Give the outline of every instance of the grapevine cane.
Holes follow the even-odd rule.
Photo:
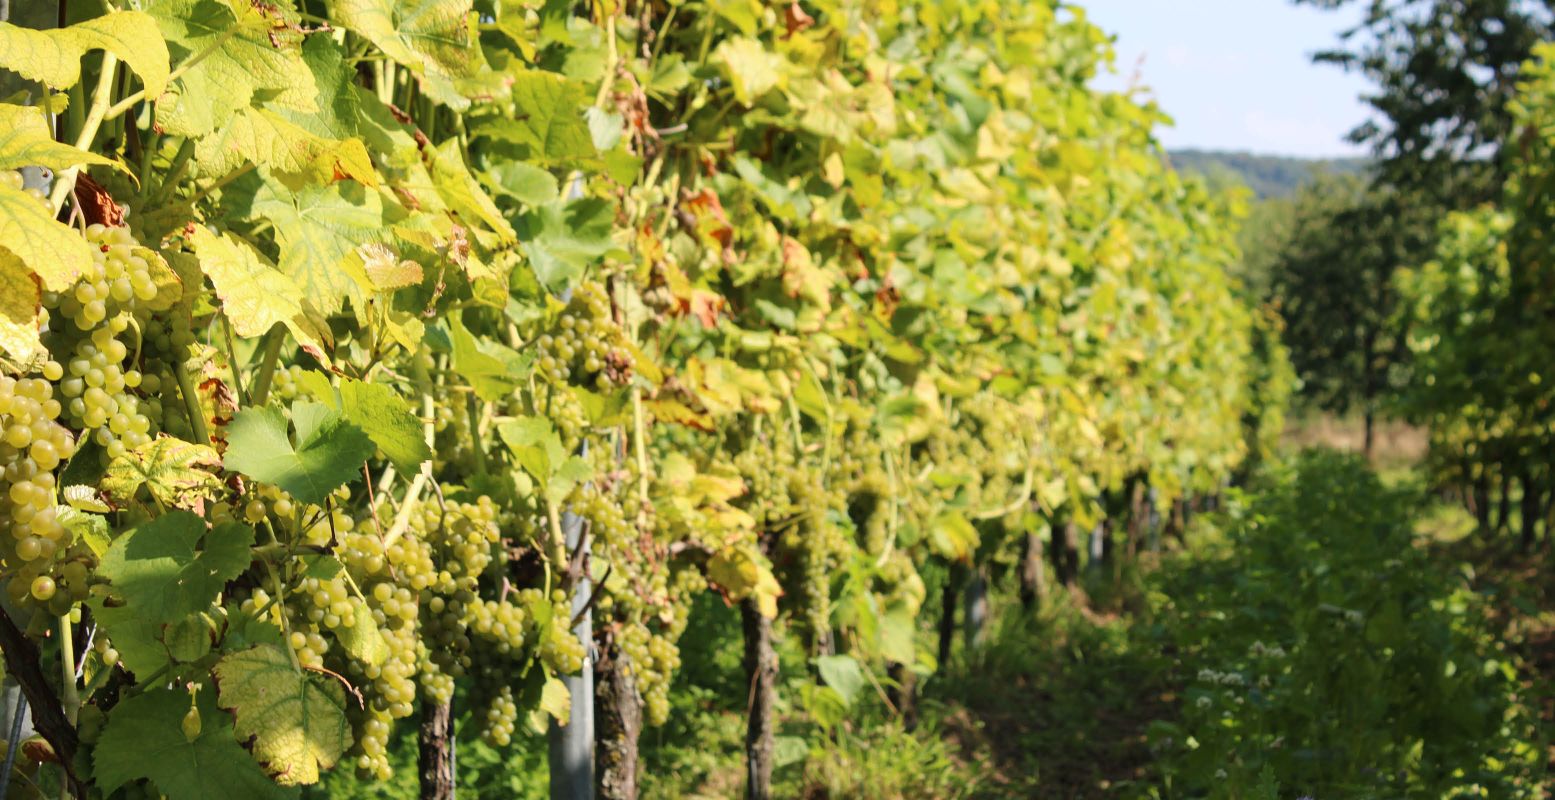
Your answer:
[[[7,698],[14,703],[14,711],[7,741],[7,750],[3,766],[3,774],[0,774],[0,800],[5,800],[12,777],[15,759],[27,709],[27,700],[18,693],[14,697]],[[13,691],[8,687],[7,696]]]

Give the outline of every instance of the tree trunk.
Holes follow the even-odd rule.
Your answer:
[[[778,658],[773,645],[772,621],[760,613],[754,601],[748,599],[740,602],[745,648],[744,664],[750,685],[750,695],[746,736],[747,778],[746,800],[770,800],[774,753],[776,683],[779,669]]]
[[[597,796],[603,800],[636,800],[638,793],[637,775],[639,738],[642,728],[643,701],[637,687],[634,675],[618,653],[607,671],[599,675],[596,685],[596,756]]]
[[[895,707],[905,729],[909,732],[915,730],[919,721],[916,700],[917,676],[908,665],[892,662],[888,668],[888,674],[893,684],[888,693],[888,698]]]
[[[957,605],[959,577],[963,568],[957,565],[950,567],[942,590],[938,637],[938,665],[942,668],[950,662],[956,624],[955,622]]]
[[[1067,521],[1056,531],[1058,535],[1050,548],[1056,579],[1059,584],[1067,587],[1072,585],[1078,576],[1079,566],[1079,533],[1077,524],[1072,521]]]
[[[1135,559],[1140,551],[1148,523],[1147,488],[1145,481],[1136,479],[1130,488],[1128,518],[1126,533],[1127,540],[1126,557],[1131,560]]]
[[[1521,522],[1521,547],[1523,552],[1531,552],[1536,542],[1537,534],[1536,528],[1542,516],[1543,487],[1533,479],[1530,473],[1525,471],[1520,477],[1522,492],[1520,504]]]
[[[1375,413],[1368,400],[1364,415],[1363,450],[1363,456],[1369,464],[1372,459],[1374,450],[1375,432]]]
[[[1173,501],[1169,519],[1166,526],[1168,534],[1178,540],[1179,544],[1186,545],[1185,535],[1188,519],[1187,503],[1184,499],[1179,498]]]
[[[1039,607],[1046,594],[1044,566],[1042,562],[1044,545],[1040,533],[1033,531],[1026,534],[1025,545],[1020,568],[1020,600],[1024,609],[1031,610]]]
[[[1495,530],[1498,534],[1507,530],[1510,523],[1512,479],[1509,472],[1504,472],[1499,485],[1499,499],[1497,505],[1497,517],[1495,525]]]
[[[983,644],[988,612],[987,583],[983,568],[973,567],[965,588],[964,645],[968,653],[976,652]]]
[[[418,732],[418,768],[420,783],[420,800],[455,800],[455,778],[451,703],[438,703],[426,698],[421,704],[421,720]]]
[[[1490,521],[1491,517],[1490,487],[1489,476],[1482,472],[1479,476],[1473,479],[1471,495],[1472,503],[1472,512],[1476,519],[1478,531],[1482,536],[1488,536],[1491,531]]]

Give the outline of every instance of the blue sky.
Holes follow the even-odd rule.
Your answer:
[[[1314,157],[1361,154],[1361,149],[1343,140],[1344,134],[1369,116],[1359,96],[1369,88],[1364,80],[1332,66],[1311,64],[1310,53],[1330,46],[1359,13],[1354,8],[1335,13],[1291,4],[1289,0],[1079,0],[1091,20],[1116,38],[1117,74],[1102,78],[1098,84],[1107,89],[1123,89],[1135,79],[1148,88],[1177,124],[1160,132],[1160,139],[1170,148],[1192,147]]]

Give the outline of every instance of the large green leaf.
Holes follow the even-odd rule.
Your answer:
[[[248,741],[256,759],[266,766],[271,775],[282,785],[316,784],[322,771],[332,767],[352,744],[352,735],[345,713],[346,695],[340,684],[331,677],[299,670],[282,647],[263,644],[225,656],[215,668],[221,706],[235,712],[234,728],[239,740]]]
[[[568,454],[558,434],[549,420],[542,417],[520,417],[499,426],[499,435],[520,466],[535,480],[548,500],[558,503],[565,499],[577,485],[591,478],[591,469],[584,459]]]
[[[170,800],[208,800],[220,797],[265,800],[297,797],[297,792],[276,785],[236,742],[230,716],[218,708],[211,690],[200,691],[196,697],[201,732],[192,739],[185,734],[183,722],[192,702],[188,693],[180,689],[156,688],[140,695],[129,697],[113,707],[103,732],[92,752],[95,782],[106,793],[134,780],[147,779]]]
[[[610,204],[599,199],[589,198],[543,205],[521,215],[517,226],[524,251],[538,280],[551,291],[559,291],[577,280],[592,263],[611,249],[611,234],[614,224],[614,210]]]
[[[468,330],[458,315],[449,317],[449,328],[451,347],[451,368],[471,385],[478,397],[489,402],[497,402],[508,396],[519,384],[521,375],[525,374],[519,355],[510,350],[492,345],[484,348]],[[497,355],[487,350],[495,350]]]
[[[403,398],[388,386],[363,382],[352,378],[341,378],[337,387],[333,386],[322,372],[304,373],[301,383],[311,394],[344,414],[346,420],[363,430],[398,469],[409,475],[419,471],[421,463],[432,456],[425,440],[423,424],[413,413]]]
[[[189,512],[173,511],[129,531],[113,542],[101,560],[99,574],[110,582],[112,600],[99,600],[94,606],[94,614],[112,638],[129,670],[146,675],[167,664],[170,655],[162,639],[165,627],[207,609],[229,581],[241,575],[250,565],[254,531],[246,525],[227,522],[207,532],[204,520]]]
[[[276,485],[304,503],[319,504],[335,489],[360,478],[363,463],[373,455],[376,447],[367,434],[347,421],[341,413],[316,403],[297,402],[292,405],[292,419],[296,427],[296,444],[289,435],[287,417],[281,410],[273,407],[244,409],[238,413],[228,427],[228,445],[225,466],[259,481]]]
[[[477,134],[524,146],[528,160],[551,163],[596,156],[592,137],[585,116],[590,100],[582,84],[554,73],[534,70],[520,73],[513,77],[512,95],[516,113],[514,117],[493,122],[481,127]]]

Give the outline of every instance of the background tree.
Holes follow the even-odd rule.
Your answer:
[[[1350,132],[1351,141],[1370,145],[1382,162],[1378,177],[1386,183],[1409,188],[1461,208],[1495,198],[1501,178],[1494,155],[1507,140],[1512,126],[1508,104],[1515,94],[1519,72],[1538,42],[1551,37],[1551,0],[1294,0],[1298,3],[1332,10],[1364,3],[1366,14],[1360,25],[1344,32],[1338,47],[1314,55],[1315,62],[1334,64],[1368,78],[1376,88],[1364,98],[1378,115]]]

